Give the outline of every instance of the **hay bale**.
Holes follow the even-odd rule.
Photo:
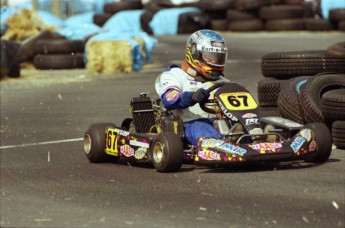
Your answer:
[[[86,67],[90,72],[97,73],[103,73],[107,74],[124,72],[125,73],[131,73],[133,70],[132,64],[133,65],[132,57],[131,53],[132,47],[131,43],[129,41],[115,40],[105,41],[95,41],[87,43],[86,49],[87,63]]]
[[[7,23],[7,27],[8,27],[5,33],[2,37],[2,39],[19,41],[19,42],[24,40],[30,37],[35,35],[44,30],[55,31],[56,29],[55,27],[50,25],[46,25],[42,20],[37,14],[37,13],[24,8],[20,13],[16,13],[9,18],[8,17]]]

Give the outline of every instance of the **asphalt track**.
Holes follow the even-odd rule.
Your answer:
[[[158,173],[149,165],[129,164],[123,161],[118,164],[90,164],[83,153],[81,138],[89,124],[99,122],[113,122],[119,125],[123,119],[130,116],[129,105],[130,99],[145,91],[155,99],[154,82],[156,77],[167,64],[176,63],[184,56],[184,47],[187,35],[156,37],[159,41],[153,52],[153,64],[146,65],[143,71],[129,74],[105,75],[93,75],[84,70],[40,71],[25,68],[20,79],[6,79],[1,82],[1,152],[0,207],[1,227],[290,227],[345,227],[345,151],[334,148],[330,158],[325,164],[315,165],[301,162],[285,163],[274,166],[268,165],[220,168],[199,167],[191,164],[183,166],[180,172],[166,174]],[[244,34],[224,33],[230,49],[229,62],[225,75],[233,81],[243,84],[256,96],[256,84],[261,79],[260,64],[260,57],[268,52],[303,50],[322,50],[334,43],[345,40],[344,33],[333,32],[319,33],[252,33]]]

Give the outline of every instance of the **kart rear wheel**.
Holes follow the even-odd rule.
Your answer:
[[[83,145],[84,151],[87,157],[91,163],[116,162],[119,158],[119,157],[109,155],[105,153],[106,139],[105,132],[106,128],[111,127],[116,127],[116,125],[112,123],[99,123],[95,124],[92,124],[85,133],[84,138]]]
[[[157,135],[153,141],[153,146],[150,152],[150,157],[152,160],[154,166],[158,172],[175,172],[179,171],[182,165],[183,159],[183,144],[181,138],[177,135],[173,133],[168,132],[164,132]]]
[[[314,139],[316,142],[318,147],[317,152],[316,154],[311,155],[305,159],[306,162],[317,163],[323,163],[327,161],[330,156],[332,149],[332,141],[331,134],[329,129],[325,124],[321,123],[310,123],[303,126],[313,131],[314,135]]]

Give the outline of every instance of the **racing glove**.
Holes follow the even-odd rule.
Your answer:
[[[210,95],[210,93],[206,90],[202,88],[199,89],[195,92],[194,93],[192,97],[192,99],[195,103],[204,104],[208,99]]]
[[[186,91],[181,93],[176,90],[169,90],[165,93],[164,93],[162,97],[162,101],[164,105],[168,110],[181,109],[187,108],[196,104],[197,103],[205,103],[209,97],[210,95],[208,91],[204,89],[200,89],[195,92],[190,92]]]

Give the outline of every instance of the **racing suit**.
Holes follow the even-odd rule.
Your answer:
[[[184,123],[185,132],[185,136],[188,143],[196,146],[197,142],[200,137],[206,137],[220,139],[221,135],[216,130],[213,126],[213,122],[215,119],[215,115],[204,112],[200,107],[199,103],[205,102],[209,96],[213,97],[214,94],[207,94],[206,89],[219,82],[229,82],[229,80],[222,76],[217,81],[209,81],[203,82],[195,80],[195,77],[191,76],[178,66],[176,65],[171,65],[165,69],[163,73],[158,76],[155,83],[155,88],[162,102],[166,109],[171,111],[182,119]]]

